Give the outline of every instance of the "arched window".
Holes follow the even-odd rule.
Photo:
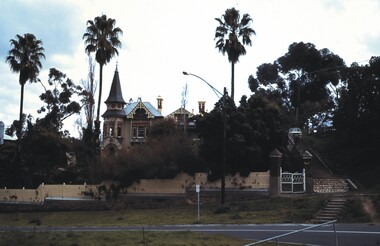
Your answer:
[[[141,108],[137,109],[135,112],[135,116],[134,118],[138,120],[147,119],[148,117],[146,112],[145,109]]]

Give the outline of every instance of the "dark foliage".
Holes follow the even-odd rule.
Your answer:
[[[324,124],[326,120],[329,120],[331,116],[331,111],[334,107],[334,101],[329,94],[331,93],[327,86],[329,84],[333,87],[337,85],[341,78],[340,69],[344,67],[344,61],[337,55],[326,49],[317,50],[314,44],[301,42],[299,43],[294,43],[290,45],[286,54],[278,58],[273,64],[267,63],[260,65],[257,70],[257,78],[249,77],[249,86],[252,91],[256,91],[258,87],[268,88],[272,91],[276,91],[280,96],[281,102],[294,117],[294,125],[302,127],[311,125],[316,126]]]
[[[52,131],[60,131],[62,127],[64,120],[74,114],[78,114],[80,112],[81,108],[80,104],[76,101],[72,101],[72,97],[77,96],[81,96],[85,94],[85,93],[81,87],[74,84],[73,81],[66,77],[66,75],[60,71],[54,68],[51,68],[49,74],[48,83],[49,87],[47,89],[44,85],[45,92],[40,95],[40,99],[45,103],[38,111],[38,113],[47,113],[43,118],[37,120],[36,124]]]
[[[184,134],[176,125],[174,121],[170,120],[159,120],[154,123],[150,129],[148,142],[140,145],[135,145],[126,153],[120,153],[113,157],[102,157],[98,171],[98,176],[102,179],[116,180],[120,182],[120,187],[125,187],[140,179],[150,179],[159,178],[164,179],[173,178],[179,173],[183,172],[191,174],[199,172],[205,171],[204,162],[198,157],[194,143],[192,138]]]

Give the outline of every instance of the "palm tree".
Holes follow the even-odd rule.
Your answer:
[[[42,46],[42,41],[36,39],[35,35],[27,33],[22,36],[20,35],[16,35],[16,39],[11,39],[10,41],[12,48],[9,52],[6,58],[6,62],[8,62],[12,71],[19,73],[19,82],[21,86],[20,108],[19,117],[19,126],[17,130],[17,136],[20,140],[23,126],[23,112],[24,90],[24,86],[27,81],[33,82],[37,82],[37,77],[42,67],[41,58],[45,59],[44,50]]]
[[[94,21],[90,20],[87,21],[87,27],[86,32],[83,36],[86,46],[85,50],[87,54],[95,52],[95,59],[99,64],[100,68],[99,77],[99,92],[98,101],[97,114],[95,122],[95,134],[98,139],[100,132],[100,111],[102,88],[103,66],[110,62],[111,58],[119,54],[117,48],[121,48],[121,42],[119,39],[119,35],[122,34],[122,30],[119,28],[114,26],[116,22],[115,19],[107,18],[106,14],[94,18]]]
[[[221,19],[219,18],[214,18],[219,22],[219,26],[216,29],[215,37],[216,41],[216,46],[223,55],[226,53],[228,54],[228,59],[231,64],[231,98],[234,99],[234,66],[239,60],[239,56],[247,54],[244,45],[248,45],[251,46],[252,44],[250,37],[256,34],[254,30],[248,26],[252,20],[249,14],[244,14],[242,19],[240,21],[240,16],[239,11],[234,8],[230,8],[232,9],[227,9]],[[242,42],[238,39],[241,38]]]

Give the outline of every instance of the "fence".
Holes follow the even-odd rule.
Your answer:
[[[297,230],[287,233],[273,237],[269,238],[256,242],[244,245],[246,246],[257,245],[261,243],[273,241],[277,242],[276,243],[276,245],[279,245],[279,240],[277,239],[281,238],[294,234],[302,232],[308,230],[323,226],[331,224],[333,224],[334,237],[335,241],[335,246],[338,246],[338,240],[336,231],[335,224],[337,221],[338,220],[335,220],[331,221],[316,225],[308,227],[303,229]]]

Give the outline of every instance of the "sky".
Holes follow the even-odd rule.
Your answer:
[[[19,116],[20,88],[18,81],[18,74],[12,72],[5,60],[11,47],[9,41],[19,34],[32,33],[43,42],[46,60],[42,60],[43,67],[38,78],[46,85],[49,68],[56,68],[64,73],[77,84],[87,79],[88,69],[88,57],[84,51],[85,47],[82,37],[86,30],[87,21],[103,14],[116,20],[116,27],[123,29],[123,34],[120,38],[122,46],[117,57],[104,67],[102,101],[107,100],[115,68],[118,67],[124,101],[143,99],[157,106],[157,97],[160,96],[164,99],[162,115],[166,116],[181,107],[183,90],[187,84],[187,100],[186,109],[198,114],[198,101],[206,101],[206,110],[210,111],[218,98],[207,84],[193,76],[183,76],[183,71],[197,75],[222,92],[225,86],[230,93],[231,66],[226,55],[221,54],[215,47],[214,35],[218,23],[214,18],[220,18],[228,8],[236,8],[242,14],[248,13],[253,20],[250,26],[255,30],[256,35],[252,37],[252,46],[246,46],[246,53],[235,66],[235,101],[238,106],[242,95],[251,96],[248,84],[248,76],[256,74],[256,68],[263,63],[271,63],[286,53],[290,44],[296,42],[313,43],[317,49],[327,48],[339,56],[349,65],[354,62],[365,63],[373,56],[380,56],[380,0],[209,0],[62,0],[58,1],[42,0],[1,0],[0,5],[2,12],[0,16],[0,118],[8,127]],[[43,105],[38,96],[45,91],[40,83],[31,84],[28,82],[25,89],[24,113],[32,115],[35,119],[44,116],[37,114],[37,110]],[[73,137],[78,135],[74,122],[80,116],[72,116],[64,122],[64,129],[68,129]],[[98,66],[96,66],[95,79],[99,77]],[[101,113],[105,112],[105,104],[102,102]]]

